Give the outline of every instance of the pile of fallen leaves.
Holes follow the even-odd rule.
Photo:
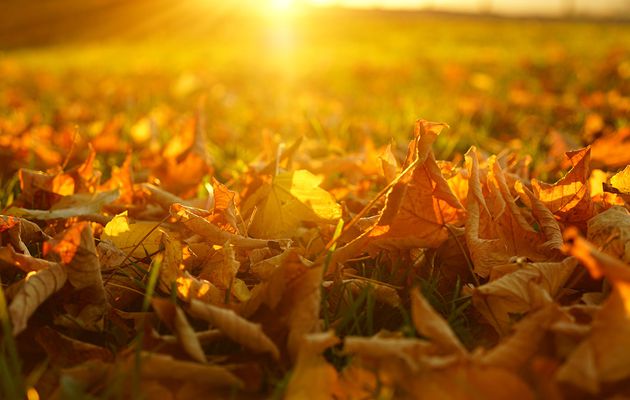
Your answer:
[[[0,316],[3,328],[0,379],[6,397],[74,398],[79,396],[168,398],[253,398],[274,395],[291,399],[438,398],[585,398],[630,392],[630,259],[629,168],[618,173],[590,169],[590,147],[567,153],[571,168],[556,184],[530,179],[527,159],[510,154],[488,155],[473,147],[466,153],[464,166],[435,159],[432,146],[445,125],[420,120],[403,159],[392,146],[329,159],[318,159],[298,141],[254,162],[224,185],[214,178],[199,115],[163,147],[146,145],[103,176],[94,147],[82,163],[72,168],[57,167],[44,172],[22,168],[18,171],[20,194],[0,218]],[[471,307],[465,310],[476,336],[465,344],[418,283],[439,276],[435,293],[453,293]],[[369,325],[379,329],[366,335],[349,334],[348,321],[361,310],[346,305],[367,294],[373,301]],[[154,129],[146,120],[134,133],[149,143]]]

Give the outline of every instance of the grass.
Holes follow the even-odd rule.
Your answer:
[[[104,123],[120,118],[120,140],[130,140],[133,125],[145,115],[174,122],[158,126],[161,143],[176,132],[183,118],[193,116],[200,98],[207,118],[208,146],[214,159],[217,178],[225,182],[244,171],[250,161],[277,142],[289,143],[302,136],[312,139],[305,144],[311,154],[338,155],[361,149],[367,137],[381,145],[393,139],[405,144],[418,117],[447,122],[452,127],[438,138],[436,158],[461,160],[461,155],[471,144],[495,153],[508,148],[533,157],[538,177],[553,177],[553,173],[537,167],[545,162],[549,148],[547,133],[553,130],[563,132],[580,144],[587,116],[600,113],[611,130],[628,123],[628,116],[604,103],[601,107],[587,102],[592,97],[613,98],[615,93],[628,97],[630,81],[621,79],[625,67],[630,72],[630,25],[608,23],[486,19],[371,12],[322,12],[290,22],[244,21],[248,25],[227,24],[201,36],[180,35],[127,40],[123,36],[100,42],[70,42],[44,47],[19,48],[0,52],[0,93],[15,94],[24,104],[13,105],[9,95],[0,98],[0,119],[19,125],[21,119],[36,119],[55,130],[74,129],[83,137],[94,138],[101,132]],[[378,302],[369,284],[354,293],[344,284],[322,291],[322,315],[325,329],[334,329],[340,337],[352,335],[370,336],[382,329],[402,332],[407,337],[416,336],[404,297],[402,307],[392,307]],[[459,279],[447,293],[439,289],[440,274],[416,278],[409,260],[393,260],[392,267],[378,258],[353,262],[357,275],[401,287],[417,284],[434,308],[443,316],[466,347],[474,348],[475,331],[468,318],[470,300],[460,295],[462,283]],[[0,319],[3,327],[0,348],[0,398],[23,398],[26,384],[20,380],[21,365],[8,321],[4,296],[0,287]],[[144,294],[141,310],[147,312],[159,274],[156,262],[145,280],[132,275],[146,276],[147,271],[131,262],[129,269],[122,269]],[[121,398],[124,388],[114,384],[97,397],[85,392],[79,383],[69,378],[61,380],[64,398]],[[6,176],[0,173],[0,209],[11,203],[20,190],[16,175]],[[265,371],[274,398],[280,398],[290,378],[290,372]],[[325,353],[334,366],[342,370],[349,360],[336,347]],[[105,172],[122,161],[122,154],[107,154],[98,158]],[[139,330],[133,388],[137,395],[143,329]],[[106,335],[114,339],[119,336],[113,324]],[[258,140],[263,132],[269,143]]]

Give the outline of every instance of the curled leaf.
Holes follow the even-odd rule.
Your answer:
[[[54,263],[48,267],[35,272],[29,273],[8,307],[8,312],[13,325],[13,335],[18,335],[26,328],[28,320],[42,303],[49,297],[63,287],[67,279],[66,269],[60,263]]]
[[[236,314],[234,311],[203,303],[194,299],[191,300],[189,312],[193,316],[204,319],[220,330],[229,338],[247,347],[254,352],[270,353],[275,359],[279,359],[280,354],[278,349],[274,343],[265,335],[260,325],[250,322]]]

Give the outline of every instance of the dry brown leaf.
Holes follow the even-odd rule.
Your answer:
[[[627,209],[620,207],[613,207],[588,220],[587,239],[604,252],[627,263],[630,263],[630,214]]]
[[[82,193],[70,195],[63,197],[58,201],[48,210],[30,209],[15,207],[10,208],[5,212],[12,215],[29,219],[40,220],[65,219],[75,217],[84,217],[94,215],[98,215],[104,206],[113,202],[118,199],[120,191],[116,190],[101,192],[93,194],[87,193]]]
[[[114,355],[109,349],[75,339],[64,335],[49,327],[44,327],[37,332],[36,339],[38,343],[46,352],[53,365],[60,367],[70,367],[89,360],[101,360],[106,362],[110,362],[114,360]]]
[[[306,335],[298,352],[296,363],[285,392],[285,399],[294,400],[308,399],[319,400],[327,400],[331,398],[337,381],[337,372],[333,366],[327,362],[321,353],[327,348],[339,343],[339,339],[335,335],[333,331],[329,331],[324,333],[312,334]],[[313,388],[314,382],[318,387]]]
[[[525,257],[534,261],[546,261],[560,257],[559,247],[561,243],[559,236],[559,228],[548,212],[544,211],[536,201],[528,198],[532,208],[531,216],[524,210],[519,208],[510,190],[503,172],[495,157],[488,159],[488,172],[480,169],[476,150],[473,146],[466,155],[466,163],[470,176],[467,208],[468,216],[466,223],[466,240],[475,271],[480,276],[487,277],[494,267],[507,263],[512,257]],[[540,233],[534,229],[533,222],[540,226]],[[525,194],[530,193],[522,185]],[[528,217],[534,220],[530,222]]]
[[[192,382],[205,387],[230,387],[239,388],[243,386],[243,382],[232,373],[229,369],[225,367],[178,360],[162,354],[142,352],[141,357],[141,377],[147,379],[157,379],[162,380],[169,379]],[[129,364],[131,368],[135,357],[130,357]]]
[[[411,316],[415,327],[418,333],[428,338],[446,353],[452,353],[464,355],[467,353],[465,349],[448,324],[433,308],[422,294],[419,289],[415,288],[411,293]]]
[[[593,204],[590,193],[589,181],[590,171],[590,161],[591,147],[586,148],[566,153],[571,163],[572,168],[564,177],[553,184],[549,184],[533,179],[532,184],[534,192],[539,199],[544,203],[559,220],[565,223],[580,224],[584,224],[594,213]]]
[[[411,399],[471,400],[482,399],[511,400],[535,400],[534,393],[523,380],[511,372],[498,368],[481,366],[474,364],[460,364],[441,370],[432,370],[418,374],[403,383],[407,386],[408,394]]]
[[[476,287],[473,291],[473,303],[477,309],[484,317],[501,335],[509,333],[513,320],[511,316],[517,316],[531,311],[543,306],[552,300],[560,291],[572,273],[577,263],[576,259],[570,257],[561,262],[539,263],[513,263],[495,267],[491,279],[495,276],[499,276],[484,285]]]
[[[445,225],[462,222],[461,216],[463,208],[443,177],[432,152],[432,145],[445,125],[421,120],[416,123],[416,136],[409,146],[406,168],[415,163],[413,170],[402,177],[387,194],[385,205],[376,224],[361,236],[335,252],[334,257],[335,262],[341,263],[364,250],[368,246],[379,248],[408,249],[418,247],[437,247],[448,238],[448,230]]]
[[[27,246],[27,242],[29,244],[43,240],[48,238],[37,225],[25,219],[11,216],[0,215],[0,245],[4,245],[5,240],[20,252],[27,256],[31,255]]]
[[[102,278],[100,265],[90,224],[86,222],[80,222],[73,225],[48,242],[44,243],[44,254],[56,254],[67,269],[68,280],[74,288],[83,293],[75,295],[82,300],[65,306],[74,316],[74,320],[87,329],[102,331],[104,324],[104,317],[109,307],[107,300]]]
[[[153,298],[151,303],[153,308],[159,317],[175,335],[179,344],[190,357],[199,362],[206,363],[206,357],[198,338],[189,323],[183,311],[173,303],[171,301],[159,298]]]
[[[344,339],[344,353],[359,356],[366,359],[380,360],[397,359],[401,361],[412,371],[418,371],[423,364],[423,357],[434,352],[435,346],[431,343],[427,341],[411,338],[389,337],[374,336],[370,337],[359,337],[349,336]],[[454,362],[457,358],[450,358],[447,363]]]
[[[280,355],[279,351],[275,344],[266,336],[259,324],[252,323],[241,317],[233,311],[222,308],[209,304],[205,304],[197,300],[191,299],[189,313],[198,318],[204,319],[220,330],[228,337],[234,341],[241,344],[255,352],[270,353],[275,359],[279,359]]]
[[[209,216],[209,213],[203,210],[196,209],[179,204],[173,204],[170,209],[171,215],[176,218],[189,230],[203,237],[213,244],[222,245],[228,242],[238,247],[247,248],[263,248],[268,246],[269,242],[268,240],[250,238],[228,232],[221,229],[204,218],[204,216]]]
[[[68,277],[64,266],[58,263],[54,263],[47,267],[36,272],[29,273],[8,307],[8,313],[12,322],[14,336],[19,334],[26,328],[28,320],[42,303],[49,297],[63,287]]]
[[[562,319],[562,314],[557,305],[551,304],[541,309],[528,315],[514,325],[512,334],[497,345],[486,352],[475,356],[475,360],[481,364],[513,371],[516,372],[530,359],[539,351],[542,339],[552,324]]]
[[[576,348],[557,372],[557,379],[563,382],[568,382],[593,394],[597,394],[604,384],[623,380],[630,377],[630,266],[615,258],[598,250],[591,243],[580,237],[576,229],[567,229],[565,236],[567,251],[580,260],[588,269],[592,277],[596,279],[605,277],[611,282],[613,289],[610,295],[594,318],[590,333]]]
[[[0,261],[14,266],[25,272],[37,271],[51,267],[58,263],[41,259],[18,253],[10,246],[0,248]]]
[[[392,307],[397,307],[401,305],[401,300],[396,289],[392,287],[372,280],[358,279],[345,279],[340,282],[355,296],[358,295],[365,290],[370,290],[376,301],[390,305]],[[325,288],[333,286],[336,282],[332,281],[324,281],[322,285]]]

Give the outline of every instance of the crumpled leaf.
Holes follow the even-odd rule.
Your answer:
[[[26,272],[37,271],[48,268],[58,263],[18,253],[11,247],[0,247],[0,261],[14,266]]]
[[[550,326],[555,322],[563,318],[558,306],[553,303],[548,306],[529,314],[521,320],[514,324],[512,334],[497,345],[486,352],[476,355],[476,360],[481,364],[509,370],[516,372],[539,350],[540,343]]]
[[[0,244],[4,243],[6,234],[6,240],[16,249],[23,254],[29,256],[31,255],[26,243],[30,243],[43,240],[49,236],[42,232],[41,228],[37,225],[25,219],[11,216],[0,215]]]
[[[504,335],[509,332],[513,321],[512,316],[517,316],[531,311],[543,306],[551,301],[557,295],[573,272],[577,262],[576,258],[570,257],[561,262],[537,263],[513,263],[495,267],[491,276],[491,281],[472,290],[473,298],[473,303],[477,309],[484,317],[500,334]]]
[[[466,163],[470,176],[467,203],[468,218],[466,222],[466,240],[474,268],[475,273],[486,278],[494,267],[507,263],[513,257],[525,257],[534,261],[548,261],[561,257],[559,249],[561,245],[560,229],[549,213],[535,199],[529,190],[521,185],[521,189],[532,206],[531,215],[519,207],[509,189],[506,178],[495,157],[491,157],[488,161],[487,171],[484,177],[478,163],[477,150],[473,147],[466,153]],[[539,226],[539,232],[533,227],[534,222]],[[485,185],[481,185],[483,178]]]
[[[310,334],[305,336],[300,349],[299,349],[295,366],[285,392],[285,399],[291,399],[300,400],[305,398],[316,400],[327,400],[331,398],[337,379],[337,373],[334,367],[328,363],[321,353],[326,349],[338,343],[339,339],[335,335],[333,331],[329,331],[324,333]],[[318,386],[315,391],[313,387],[314,381]]]
[[[410,173],[403,175],[387,194],[385,206],[380,213],[376,224],[356,239],[334,253],[334,260],[340,263],[361,252],[368,246],[376,249],[382,248],[406,249],[419,247],[426,248],[436,248],[448,238],[449,232],[445,225],[460,223],[463,207],[448,185],[437,164],[432,151],[432,145],[445,125],[421,120],[416,123],[415,139],[410,143],[405,169],[415,165]]]
[[[434,350],[434,345],[427,341],[410,338],[390,337],[383,337],[377,335],[370,337],[361,337],[349,336],[344,339],[344,353],[353,355],[357,355],[362,358],[378,360],[383,359],[397,359],[403,362],[406,367],[413,371],[417,371],[428,362],[427,355],[431,354]],[[456,361],[455,356],[443,359],[445,364],[449,364]]]
[[[109,306],[104,286],[98,257],[91,227],[88,222],[80,222],[74,224],[66,230],[44,244],[44,254],[56,254],[67,269],[68,279],[72,286],[79,291],[75,296],[79,302],[65,305],[73,316],[74,320],[86,329],[101,331],[104,325],[104,317]]]
[[[279,351],[275,344],[266,336],[259,324],[252,323],[241,317],[233,311],[215,306],[210,304],[205,304],[198,300],[191,299],[189,313],[196,317],[204,319],[223,332],[228,337],[234,341],[243,345],[255,352],[270,353],[275,359],[279,359],[280,355]]]
[[[465,354],[466,350],[442,316],[437,313],[422,294],[419,289],[415,288],[411,293],[411,316],[415,327],[418,333],[428,338],[435,344],[443,349],[445,353],[452,353]]]
[[[476,399],[519,400],[535,400],[534,394],[525,382],[516,374],[499,368],[481,366],[474,364],[459,364],[440,370],[431,370],[408,379],[405,383],[408,387],[410,398],[419,399],[471,400]]]
[[[596,249],[591,243],[580,237],[576,229],[568,229],[565,233],[566,247],[568,252],[580,260],[589,271],[592,277],[596,279],[605,277],[612,283],[612,291],[593,320],[590,333],[576,348],[557,372],[557,379],[564,382],[568,382],[593,394],[598,394],[603,384],[619,381],[630,377],[630,266],[615,258]]]
[[[152,307],[160,318],[176,336],[178,342],[184,350],[189,355],[195,360],[202,363],[206,363],[206,357],[198,338],[189,323],[183,311],[172,302],[161,298],[154,298],[152,301]]]
[[[595,216],[588,221],[587,235],[587,239],[604,252],[625,262],[630,264],[630,214],[627,209],[620,207],[611,207],[611,208]]]
[[[64,266],[58,263],[54,263],[44,269],[34,272],[29,273],[8,307],[8,312],[12,322],[14,336],[18,335],[26,328],[28,320],[42,303],[53,294],[60,290],[64,285],[68,277]]]
[[[212,244],[222,245],[228,242],[238,247],[249,248],[258,248],[267,247],[269,243],[267,240],[250,238],[235,234],[225,231],[208,221],[203,217],[210,215],[206,211],[189,207],[179,204],[173,204],[170,209],[171,215],[181,221],[186,228],[208,240]]]
[[[206,148],[206,136],[203,113],[200,108],[194,118],[190,120],[183,130],[171,138],[164,148],[162,155],[155,164],[153,172],[167,191],[185,198],[193,196],[199,184],[205,175],[211,174],[213,170],[211,160]]]
[[[585,148],[567,153],[567,156],[571,162],[572,168],[564,177],[553,184],[549,184],[533,179],[532,184],[533,190],[535,194],[549,209],[559,220],[565,223],[582,224],[586,222],[594,213],[592,200],[590,194],[590,188],[588,182],[590,174],[590,160],[591,150],[589,146]]]
[[[341,216],[341,208],[336,202],[333,196],[319,186],[323,179],[306,170],[280,173],[274,177],[270,186],[263,186],[258,190],[264,192],[264,197],[259,193],[252,196],[264,198],[258,205],[256,213],[249,228],[249,233],[254,237],[272,239],[291,237],[299,226],[304,222],[335,223]]]
[[[104,206],[113,202],[119,197],[119,192],[117,188],[115,190],[96,193],[97,194],[83,193],[75,194],[63,197],[48,210],[38,210],[13,207],[9,208],[6,213],[12,215],[29,219],[41,220],[64,219],[73,217],[88,216],[99,213]]]

